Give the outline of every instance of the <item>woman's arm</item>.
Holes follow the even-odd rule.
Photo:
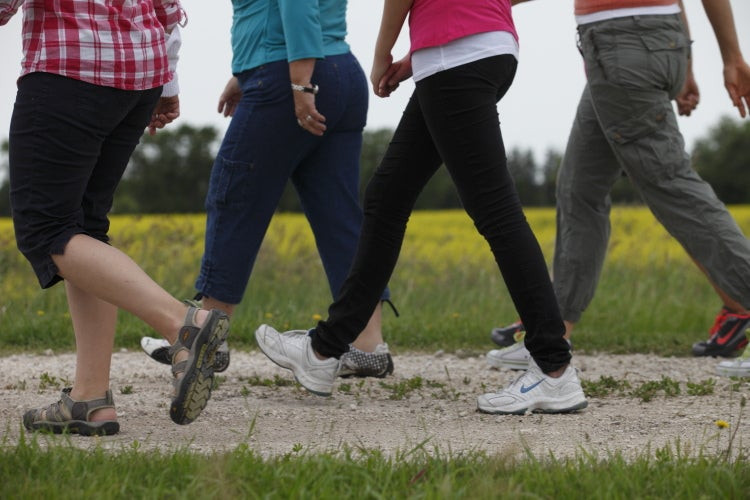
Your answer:
[[[287,51],[290,80],[293,85],[311,89],[315,83],[311,81],[316,59],[324,57],[322,27],[320,23],[320,12],[317,0],[279,0],[279,7]],[[315,93],[295,90],[291,86],[289,90],[294,95],[295,113],[298,124],[307,131],[315,135],[322,135],[326,129],[324,116],[318,112],[315,103]]]
[[[679,114],[685,116],[690,116],[693,110],[695,110],[700,100],[700,93],[693,71],[693,59],[691,54],[688,60],[688,64],[685,82],[681,91],[675,98]],[[686,12],[682,0],[679,1],[680,11],[680,16],[684,26],[687,37],[690,38],[690,32]]]
[[[703,0],[703,7],[711,24],[717,41],[719,45],[724,65],[724,77],[725,85],[734,106],[738,108],[740,115],[744,118],[750,108],[750,68],[744,59],[739,46],[732,10],[728,0]]]
[[[405,74],[404,63],[408,60],[408,56],[399,62],[400,66],[394,68],[391,51],[400,33],[407,15],[413,4],[413,0],[385,0],[381,23],[376,43],[372,69],[370,77],[375,94],[382,97],[388,96]],[[396,81],[392,76],[398,72],[400,80]],[[408,74],[412,73],[409,65]]]

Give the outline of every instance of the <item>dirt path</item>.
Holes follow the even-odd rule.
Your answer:
[[[578,355],[574,358],[582,379],[596,381],[603,375],[637,386],[666,376],[680,383],[680,395],[671,398],[660,395],[645,404],[632,395],[589,398],[589,408],[575,415],[492,416],[475,412],[477,395],[508,384],[518,373],[490,369],[481,357],[461,358],[453,355],[399,354],[395,357],[396,373],[385,380],[339,380],[333,398],[314,397],[297,386],[263,386],[256,380],[291,380],[290,373],[277,367],[257,352],[234,352],[230,367],[199,420],[188,426],[175,426],[168,417],[169,369],[152,361],[139,352],[121,352],[114,354],[112,387],[122,428],[119,435],[103,438],[72,437],[73,445],[84,447],[96,444],[113,449],[127,448],[136,440],[144,450],[186,448],[203,452],[230,450],[243,442],[264,456],[288,453],[299,447],[311,451],[334,450],[343,446],[375,448],[391,453],[409,450],[421,444],[448,454],[477,449],[499,454],[518,455],[526,448],[538,456],[551,451],[558,457],[571,456],[582,449],[604,455],[611,450],[630,455],[680,441],[684,450],[714,453],[726,448],[740,413],[739,398],[750,395],[750,381],[738,383],[714,375],[715,359],[665,358],[648,355]],[[0,358],[0,442],[8,446],[16,442],[20,433],[20,417],[25,409],[49,404],[56,399],[63,384],[73,376],[74,358],[72,354],[42,356],[20,355]],[[698,382],[715,378],[714,394],[698,396],[687,395],[687,382]],[[742,422],[732,447],[747,452],[750,445],[750,426]],[[415,379],[422,377],[422,387],[406,393],[404,399],[391,399],[399,392],[392,387]],[[730,428],[718,429],[715,420],[729,421]]]

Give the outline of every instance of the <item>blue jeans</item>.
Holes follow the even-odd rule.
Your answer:
[[[312,80],[321,89],[315,100],[317,108],[326,118],[327,129],[322,137],[313,136],[297,125],[287,62],[280,60],[237,74],[243,94],[224,138],[212,170],[206,203],[207,222],[204,254],[196,287],[200,294],[231,304],[241,302],[261,244],[286,183],[291,180],[313,231],[332,294],[336,296],[346,276],[355,253],[362,219],[358,193],[360,156],[368,103],[368,88],[364,73],[355,57],[349,53],[317,60]]]

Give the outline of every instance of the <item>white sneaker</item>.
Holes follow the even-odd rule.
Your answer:
[[[488,352],[486,356],[487,363],[492,367],[499,368],[509,368],[515,370],[524,370],[528,369],[531,357],[529,352],[526,348],[523,339],[508,347],[500,349],[495,349]]]
[[[524,336],[525,332],[520,332],[520,335],[516,335],[517,341],[512,345],[505,348],[492,350],[487,353],[486,358],[487,362],[491,367],[500,368],[508,368],[514,370],[527,370],[531,359],[530,353],[524,343]],[[570,341],[566,339],[567,343],[572,346]]]
[[[478,409],[483,412],[497,414],[524,414],[527,410],[546,413],[559,413],[572,412],[587,407],[587,402],[575,369],[569,365],[561,377],[555,378],[544,375],[532,358],[529,362],[529,369],[521,375],[505,389],[495,393],[488,393],[478,397],[477,401]]]
[[[750,347],[746,347],[743,353],[740,357],[730,360],[726,360],[721,362],[716,365],[716,373],[722,376],[733,377],[750,377]]]
[[[255,332],[256,340],[262,352],[274,362],[283,368],[292,370],[296,380],[306,389],[314,394],[322,396],[330,396],[339,367],[339,360],[335,358],[320,360],[316,357],[311,346],[311,338],[306,330],[296,330],[280,333],[270,326],[263,324]]]

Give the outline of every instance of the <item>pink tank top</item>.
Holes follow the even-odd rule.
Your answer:
[[[494,31],[504,31],[509,32],[517,39],[517,35],[512,18],[510,0],[415,0],[410,10],[409,17],[411,52],[424,48],[438,46],[463,37],[479,33]]]

